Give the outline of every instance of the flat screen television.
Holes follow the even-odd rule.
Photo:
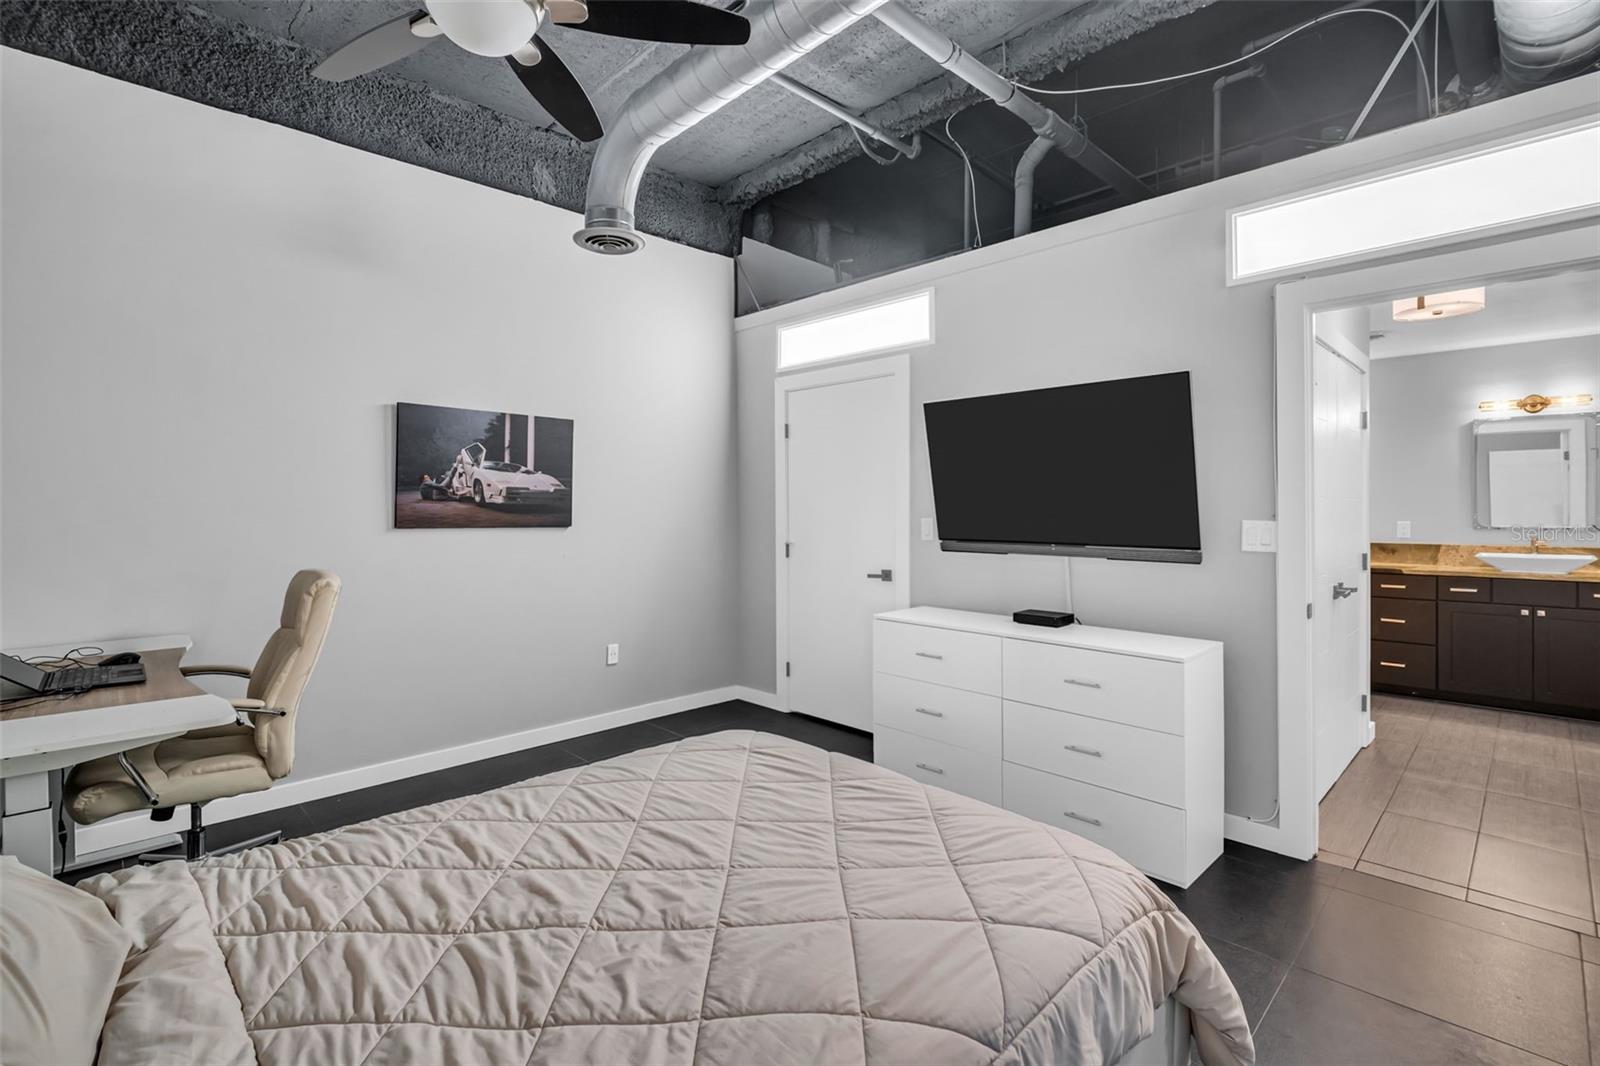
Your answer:
[[[924,409],[940,547],[948,551],[1066,555],[1192,563],[1201,562],[1193,425],[1189,373],[1182,372],[926,403]]]

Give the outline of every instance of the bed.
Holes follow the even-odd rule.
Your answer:
[[[1206,1066],[1245,1066],[1254,1060],[1247,1022],[1233,986],[1193,926],[1154,885],[1110,852],[1079,837],[841,755],[761,732],[731,731],[682,741],[233,856],[131,869],[85,881],[134,941],[101,1033],[99,1062],[295,1063],[1074,1063],[1186,1063],[1190,1033]]]

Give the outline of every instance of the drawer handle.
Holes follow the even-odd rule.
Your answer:
[[[940,775],[944,775],[945,771],[941,768],[933,766],[929,764],[917,762],[916,767],[925,771]]]
[[[1380,583],[1379,587],[1382,589],[1403,590],[1407,588],[1408,584],[1398,584]]]
[[[1545,610],[1541,609],[1536,611],[1536,616],[1542,618],[1547,616]]]
[[[1065,678],[1065,683],[1081,687],[1096,689],[1101,689],[1102,685],[1097,682],[1071,678]]]
[[[1459,593],[1468,593],[1475,594],[1481,591],[1477,588],[1473,587],[1448,587],[1448,592]]]
[[[943,660],[944,655],[919,651],[914,654],[919,657],[935,660]]]
[[[1069,744],[1064,746],[1064,749],[1070,751],[1098,758],[1103,757],[1103,752],[1088,748]]]
[[[1396,662],[1380,660],[1379,665],[1385,667],[1401,669],[1406,668],[1406,664],[1402,662]]]
[[[914,712],[936,718],[944,718],[944,712],[921,707],[915,707]]]
[[[1066,817],[1081,822],[1098,827],[1103,825],[1102,820],[1085,816],[1070,810],[1063,812]]]
[[[1396,624],[1406,624],[1406,619],[1383,617],[1380,616],[1379,621],[1383,623]]]
[[[1519,616],[1523,617],[1527,617],[1530,613],[1528,609],[1520,609]]]

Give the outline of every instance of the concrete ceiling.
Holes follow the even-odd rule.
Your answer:
[[[1529,279],[1487,284],[1484,310],[1472,314],[1429,321],[1394,322],[1391,301],[1370,306],[1372,338],[1370,349],[1373,358],[1390,358],[1563,338],[1600,335],[1600,276],[1592,271],[1579,271]]]
[[[774,86],[765,84],[664,147],[652,162],[671,173],[707,185],[719,187],[831,130],[839,121]],[[790,76],[860,112],[873,108],[940,75],[938,66],[870,18],[788,69]],[[421,6],[414,0],[194,0],[201,9],[325,55],[370,28]],[[552,25],[543,35],[587,88],[603,123],[609,124],[631,92],[687,51],[687,46],[635,42]],[[538,126],[551,126],[551,118],[528,95],[503,62],[477,57],[441,40],[420,52],[385,69],[388,74]],[[971,51],[982,52],[1084,4],[1082,0],[902,0],[905,7],[944,30]]]

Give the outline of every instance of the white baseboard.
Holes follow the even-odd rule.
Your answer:
[[[630,724],[737,699],[771,707],[774,695],[743,686],[725,687],[606,712],[497,737],[305,779],[285,779],[265,791],[217,800],[206,805],[206,822],[211,825],[382,784]],[[170,838],[172,827],[185,828],[189,823],[188,807],[175,808],[173,822],[152,823],[146,814],[138,812],[75,828],[75,846],[79,864],[100,857],[94,853],[126,852],[132,845],[154,846]]]
[[[739,699],[774,711],[785,711],[779,706],[777,694],[747,686],[738,685],[730,688],[736,694],[730,698]]]
[[[1277,853],[1293,856],[1286,848],[1284,835],[1279,826],[1268,823],[1258,822],[1241,816],[1224,813],[1224,838]]]

